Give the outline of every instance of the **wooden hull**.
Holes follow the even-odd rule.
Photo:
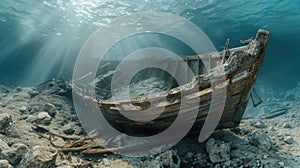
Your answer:
[[[200,131],[211,106],[212,92],[217,92],[219,88],[211,88],[211,77],[206,73],[196,77],[192,82],[166,92],[159,93],[146,98],[144,97],[139,97],[135,99],[115,101],[98,99],[97,101],[99,106],[106,119],[117,129],[125,133],[134,135],[139,134],[145,134],[149,135],[158,133],[168,128],[173,123],[177,116],[180,108],[185,113],[197,110],[198,112],[197,118],[194,124],[193,130]],[[211,53],[198,56],[184,57],[185,60],[191,68],[198,68],[200,59],[210,59],[208,62],[212,59],[220,65],[215,65],[215,68],[210,71],[216,79],[219,77],[218,68],[223,67],[225,72],[225,82],[217,85],[222,87],[226,87],[226,101],[222,116],[217,128],[229,128],[238,126],[242,118],[250,96],[251,91],[263,61],[265,51],[269,36],[269,32],[263,30],[259,30],[255,39],[251,41],[248,45],[242,47],[230,49],[220,53],[221,57],[215,57],[215,54]],[[121,114],[119,111],[127,112],[132,114],[136,113],[137,115],[142,109],[147,109],[151,100],[151,107],[155,107],[152,110],[163,111],[159,117],[150,122],[139,122],[130,120]],[[181,97],[189,101],[188,105],[181,105]],[[197,92],[192,91],[196,81],[198,85]],[[227,59],[222,63],[222,55],[226,55]],[[167,101],[162,98],[167,96]],[[183,122],[193,122],[188,120]],[[151,115],[152,113],[147,112]]]

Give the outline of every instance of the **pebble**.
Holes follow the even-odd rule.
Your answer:
[[[283,125],[283,128],[292,128],[290,124],[286,123]]]
[[[2,113],[1,115],[0,113],[0,130],[5,131],[7,130],[10,125],[10,124],[12,121],[11,117],[10,115],[6,113]]]
[[[266,127],[265,123],[261,120],[253,120],[252,122],[251,120],[251,125],[256,128],[266,128]]]
[[[272,127],[271,126],[270,131],[276,131],[274,127]]]
[[[285,136],[287,137],[284,137],[283,141],[287,144],[293,144],[294,142],[294,141],[293,137],[289,136]]]
[[[263,149],[270,150],[272,147],[272,142],[268,135],[264,133],[257,133],[253,135],[250,138],[250,144],[254,145],[261,149]]]
[[[40,112],[40,114],[39,112],[36,120],[36,123],[45,125],[49,125],[51,123],[51,119],[52,119],[50,115],[46,112]]]
[[[26,106],[22,106],[19,110],[20,112],[25,113],[29,110],[28,109]]]
[[[45,109],[43,109],[47,112],[49,112],[47,113],[51,116],[55,116],[58,110],[56,109],[55,105],[51,104],[52,103],[49,103],[45,104]]]
[[[58,154],[57,150],[53,148],[46,146],[36,146],[34,147],[26,153],[19,166],[19,168],[42,168],[49,168],[53,167],[54,164],[55,166],[55,161]]]
[[[68,125],[64,125],[62,129],[65,134],[70,135],[74,133],[75,131],[73,124],[66,124]]]
[[[103,160],[102,161],[105,166],[110,166],[110,162],[107,158],[103,158]]]
[[[0,168],[14,168],[10,165],[9,161],[5,160],[0,160]]]
[[[0,153],[5,150],[9,150],[10,149],[7,143],[2,140],[1,138],[0,140]]]
[[[278,162],[278,166],[280,166],[280,168],[283,168],[285,165],[285,163],[281,161],[282,162]]]
[[[262,155],[264,156],[261,158],[266,159],[269,157],[267,155]]]
[[[31,90],[27,93],[29,94],[31,98],[36,96],[40,93],[39,92],[34,90]]]
[[[192,152],[188,152],[186,155],[186,158],[189,159],[193,158],[193,154],[194,155]]]
[[[222,162],[230,160],[230,145],[229,143],[225,143],[220,141],[217,141],[213,138],[211,138],[207,141],[206,146],[206,150],[209,155],[209,158],[213,164],[214,163]]]
[[[177,153],[177,151],[173,150],[169,150],[157,156],[154,160],[149,166],[149,168],[165,167],[176,168],[180,168],[181,163],[181,159],[179,157]]]

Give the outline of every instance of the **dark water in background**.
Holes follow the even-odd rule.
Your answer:
[[[171,0],[129,0],[125,1],[113,0],[19,0],[2,0],[0,6],[0,72],[1,84],[16,86],[33,85],[41,83],[59,75],[65,75],[66,70],[72,70],[75,59],[82,45],[94,31],[121,16],[140,11],[148,10],[170,12],[185,17],[200,27],[211,39],[217,49],[221,50],[227,38],[231,38],[231,47],[239,46],[239,40],[251,38],[260,27],[271,31],[271,37],[267,51],[265,61],[256,84],[260,92],[266,96],[272,94],[279,95],[288,91],[292,93],[299,92],[300,74],[300,1],[288,0],[215,0],[183,0],[179,1]]]

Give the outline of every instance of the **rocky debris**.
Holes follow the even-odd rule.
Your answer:
[[[280,161],[282,162],[278,162],[278,166],[281,168],[284,168],[285,166],[284,162]]]
[[[52,103],[49,103],[45,104],[45,111],[48,112],[49,115],[53,117],[54,116],[58,113],[58,111],[55,105],[51,104]]]
[[[279,104],[285,107],[278,106],[279,109],[284,108],[290,108],[288,113],[268,119],[252,119],[249,117],[241,121],[239,126],[230,130],[226,129],[215,131],[210,140],[205,143],[199,143],[197,139],[188,137],[180,142],[180,143],[164,153],[156,156],[147,156],[140,158],[123,156],[111,154],[105,154],[97,156],[81,155],[79,151],[66,153],[62,152],[53,156],[52,166],[61,168],[84,167],[110,168],[129,167],[146,167],[157,166],[168,167],[168,165],[186,168],[195,167],[231,167],[248,168],[277,167],[290,168],[297,167],[300,163],[300,152],[298,149],[300,141],[299,135],[300,125],[297,119],[300,117],[299,113],[300,103],[285,103],[279,102]],[[92,140],[87,140],[83,142],[76,140],[87,136],[80,125],[71,103],[65,94],[60,94],[62,84],[57,80],[51,82],[51,88],[48,82],[43,86],[39,86],[36,88],[20,88],[19,91],[13,90],[2,93],[0,88],[0,114],[9,114],[10,118],[9,124],[5,126],[7,131],[4,133],[0,132],[0,168],[2,164],[17,167],[39,167],[43,165],[35,166],[40,162],[47,167],[48,164],[45,158],[50,155],[43,151],[34,155],[43,155],[44,161],[34,160],[32,154],[34,150],[35,146],[53,147],[58,151],[62,147],[76,142],[75,148],[90,144]],[[256,117],[262,114],[278,110],[273,102],[272,109],[265,106]],[[40,112],[48,113],[46,122],[36,122]],[[121,135],[110,141],[117,143],[127,143]],[[43,127],[51,131],[45,130],[36,126],[48,125]],[[208,152],[207,147],[215,149]],[[177,151],[177,156],[171,153]],[[154,149],[158,151],[165,151],[161,149]],[[50,115],[52,109],[55,113]],[[35,94],[30,92],[35,90]],[[24,107],[28,107],[26,111]],[[68,137],[75,138],[74,140]]]
[[[181,160],[178,155],[176,150],[169,150],[157,156],[154,160],[150,165],[149,168],[161,168],[165,167],[172,168],[180,168]]]
[[[39,93],[38,91],[34,90],[30,90],[31,91],[28,91],[29,96],[30,94],[30,98],[37,96]]]
[[[20,106],[22,107],[18,110],[22,113],[26,113],[28,110],[29,109],[25,106]]]
[[[75,132],[74,125],[72,124],[66,124],[68,125],[64,125],[62,129],[62,130],[65,134],[70,135],[74,133]]]
[[[57,150],[51,147],[43,146],[36,146],[34,147],[26,153],[20,164],[19,168],[29,168],[27,167],[34,168],[50,168],[54,167],[56,158],[58,154]]]
[[[13,168],[7,160],[0,160],[0,168]]]
[[[12,147],[9,147],[4,141],[0,140],[0,158],[3,159],[7,160],[13,165],[14,165],[18,164],[23,157],[25,153],[26,153],[28,149],[26,145],[19,143],[13,144]]]
[[[1,115],[0,113],[0,131],[6,131],[10,125],[10,124],[12,121],[11,117],[10,115],[6,113],[2,113]]]
[[[256,133],[251,136],[250,137],[250,144],[254,145],[261,149],[270,150],[272,147],[272,142],[268,135],[264,133]]]
[[[290,124],[286,123],[284,125],[283,123],[283,128],[292,128]]]
[[[293,144],[294,142],[294,138],[290,136],[285,136],[283,139],[283,141],[287,144]]]
[[[59,137],[55,137],[53,141],[52,139],[52,142],[55,146],[62,147],[66,145],[66,143],[63,138]]]
[[[9,148],[8,144],[1,139],[0,140],[0,152],[5,151],[3,150],[8,150]]]
[[[110,166],[110,162],[107,158],[103,158],[103,160],[102,161],[104,166]]]
[[[38,124],[49,125],[51,123],[51,119],[52,119],[50,115],[46,112],[41,112],[39,113],[38,114],[36,119],[36,123]]]
[[[251,125],[256,128],[266,128],[266,127],[265,123],[261,120],[258,119],[256,120],[251,121]]]
[[[13,144],[11,148],[13,148],[13,149],[19,157],[19,158],[23,158],[26,153],[28,152],[28,147],[24,144],[20,143],[16,143],[14,144]]]
[[[217,140],[213,139],[215,138],[211,138],[207,141],[206,146],[206,150],[209,155],[209,158],[212,163],[215,163],[222,162],[230,160],[230,145],[229,143],[225,143],[221,141]]]

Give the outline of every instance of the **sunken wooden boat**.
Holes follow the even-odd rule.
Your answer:
[[[216,91],[221,88],[219,87],[212,87],[210,74],[218,75],[221,66],[224,70],[224,74],[225,82],[220,86],[226,88],[226,98],[221,119],[217,126],[217,129],[230,128],[238,126],[241,121],[247,105],[252,90],[260,68],[262,64],[269,37],[269,32],[264,30],[259,30],[255,38],[247,41],[240,47],[228,49],[226,45],[224,51],[220,51],[219,54],[211,53],[193,56],[187,56],[183,58],[191,69],[201,70],[199,62],[204,59],[208,59],[208,62],[216,62],[218,65],[203,74],[199,74],[193,77],[193,81],[184,85],[176,87],[161,93],[154,94],[148,97],[141,97],[119,100],[114,100],[98,98],[97,102],[101,111],[109,123],[119,130],[131,134],[147,133],[154,134],[162,131],[166,129],[173,123],[177,116],[179,110],[183,108],[183,113],[188,113],[195,110],[199,111],[192,130],[200,130],[209,112],[212,96],[212,92]],[[153,110],[158,110],[163,111],[159,117],[150,122],[146,122],[134,121],[129,119],[120,113],[120,109],[124,113],[138,113],[148,108],[150,99]],[[189,100],[188,106],[182,106],[180,102],[182,97]],[[192,90],[194,81],[198,84],[197,91]],[[200,98],[200,104],[196,99]],[[167,100],[162,98],[167,96]],[[183,95],[182,90],[186,91]],[[151,116],[151,112],[147,112]]]

